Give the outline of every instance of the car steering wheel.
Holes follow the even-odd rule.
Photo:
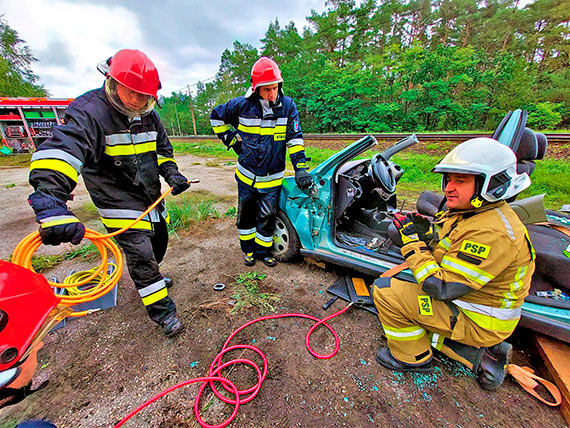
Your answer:
[[[369,172],[373,182],[389,195],[393,194],[396,189],[396,180],[394,173],[387,160],[385,160],[381,154],[375,154],[371,160]]]

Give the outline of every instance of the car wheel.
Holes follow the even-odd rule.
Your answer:
[[[300,241],[296,231],[287,216],[283,211],[279,210],[276,215],[275,228],[273,239],[273,256],[279,261],[285,262],[293,259],[298,255],[300,248]]]

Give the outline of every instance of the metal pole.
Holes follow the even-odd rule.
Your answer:
[[[190,91],[190,87],[191,86],[187,85],[189,100],[190,98],[190,105],[192,121],[193,125],[194,135],[197,135],[196,123],[195,118],[193,102],[192,96]]]
[[[178,128],[179,134],[177,135],[181,136],[182,135],[181,131],[179,118],[177,110],[177,104],[175,104],[175,112]]]

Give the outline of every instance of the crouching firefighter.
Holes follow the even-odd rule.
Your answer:
[[[278,262],[271,255],[276,212],[285,168],[287,148],[295,171],[295,182],[300,189],[309,189],[313,183],[312,177],[308,174],[303,139],[296,105],[290,97],[284,96],[282,89],[283,81],[280,70],[274,61],[266,57],[262,57],[252,66],[251,77],[252,86],[245,95],[233,99],[214,108],[210,116],[210,121],[214,131],[226,146],[233,149],[239,156],[235,174],[238,185],[238,204],[237,225],[241,249],[245,253],[244,260],[245,265],[254,266],[256,258],[262,260],[265,265],[272,267]]]
[[[398,371],[431,371],[432,347],[473,370],[482,388],[489,390],[498,388],[504,379],[513,346],[503,341],[511,335],[520,318],[523,301],[528,294],[535,266],[533,248],[524,225],[505,201],[521,192],[531,184],[527,174],[516,174],[516,155],[507,147],[490,138],[475,138],[460,144],[446,155],[432,171],[442,174],[442,186],[447,202],[448,211],[437,219],[433,239],[427,244],[419,240],[418,232],[414,224],[414,215],[399,216],[394,221],[404,244],[400,250],[417,282],[412,283],[393,278],[381,278],[375,281],[373,296],[388,344],[377,351],[376,360],[384,367]]]
[[[158,72],[151,60],[141,51],[125,49],[118,52],[110,59],[100,64],[98,68],[106,77],[103,87],[83,94],[70,104],[65,114],[65,124],[53,128],[53,136],[41,145],[32,157],[29,181],[36,191],[28,197],[40,226],[39,232],[44,244],[57,245],[63,242],[79,243],[84,236],[85,228],[67,207],[66,203],[77,184],[78,175],[82,174],[87,189],[108,232],[128,226],[161,195],[160,175],[173,189],[172,194],[177,195],[190,187],[188,180],[180,173],[173,157],[173,150],[157,113],[154,109],[160,84]],[[166,336],[173,336],[183,329],[176,312],[176,306],[169,296],[167,286],[172,282],[161,275],[159,267],[167,248],[168,238],[166,222],[168,218],[164,205],[160,204],[131,229],[115,237],[125,254],[129,272],[150,318],[162,327]]]

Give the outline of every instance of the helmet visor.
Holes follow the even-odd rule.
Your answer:
[[[107,98],[112,105],[116,109],[121,113],[129,117],[144,116],[150,113],[155,108],[156,100],[152,95],[141,94],[131,90],[123,86],[124,91],[134,94],[133,99],[123,100],[119,95],[118,82],[111,77],[108,77],[105,82],[105,93]]]
[[[19,359],[18,364],[22,364],[32,351],[55,326],[73,312],[72,308],[63,304],[59,304],[50,312],[40,328],[30,343],[27,349]]]

